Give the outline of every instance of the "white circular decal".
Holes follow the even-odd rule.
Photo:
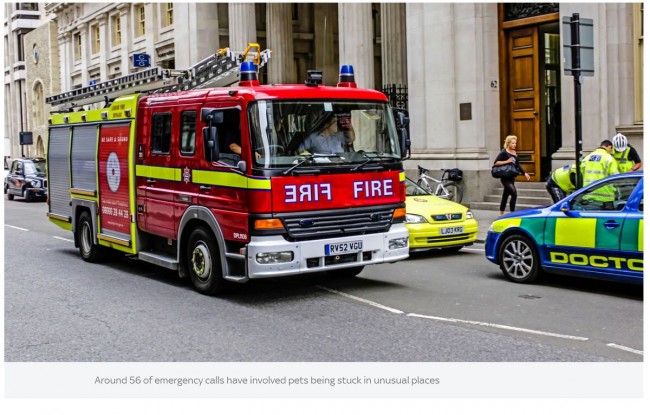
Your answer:
[[[117,192],[120,184],[121,175],[119,159],[115,152],[111,152],[108,157],[107,161],[106,170],[106,174],[109,187],[112,192]]]

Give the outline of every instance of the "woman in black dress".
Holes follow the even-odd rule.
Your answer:
[[[530,180],[529,174],[524,171],[518,160],[518,157],[516,152],[517,136],[513,135],[509,135],[505,138],[503,150],[497,155],[494,164],[496,166],[514,163],[520,173],[525,175],[526,179]],[[501,182],[504,187],[504,189],[500,205],[499,217],[503,215],[506,207],[508,197],[510,196],[510,210],[511,212],[515,210],[517,195],[515,184],[515,178],[500,178]]]

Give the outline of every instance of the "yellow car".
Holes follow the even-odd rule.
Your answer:
[[[414,182],[407,178],[406,183],[406,226],[409,231],[409,243],[411,252],[440,248],[450,251],[457,251],[466,246],[472,245],[478,237],[478,224],[474,218],[472,212],[466,207],[460,204],[440,198],[429,193]]]

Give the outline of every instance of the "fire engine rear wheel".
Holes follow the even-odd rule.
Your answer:
[[[186,262],[191,280],[196,290],[204,294],[210,295],[214,295],[225,290],[226,281],[222,277],[221,263],[216,243],[210,232],[204,228],[197,228],[191,234],[188,241]]]
[[[76,235],[79,247],[80,254],[83,260],[89,262],[98,262],[106,257],[107,251],[104,247],[94,244],[93,237],[93,228],[90,214],[86,210],[80,216]]]

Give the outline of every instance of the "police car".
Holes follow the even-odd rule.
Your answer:
[[[503,273],[510,281],[521,283],[531,283],[538,280],[544,272],[585,277],[636,284],[643,284],[643,172],[633,172],[610,176],[579,190],[551,206],[517,211],[503,216],[492,223],[487,235],[485,249],[487,259],[500,266]]]

